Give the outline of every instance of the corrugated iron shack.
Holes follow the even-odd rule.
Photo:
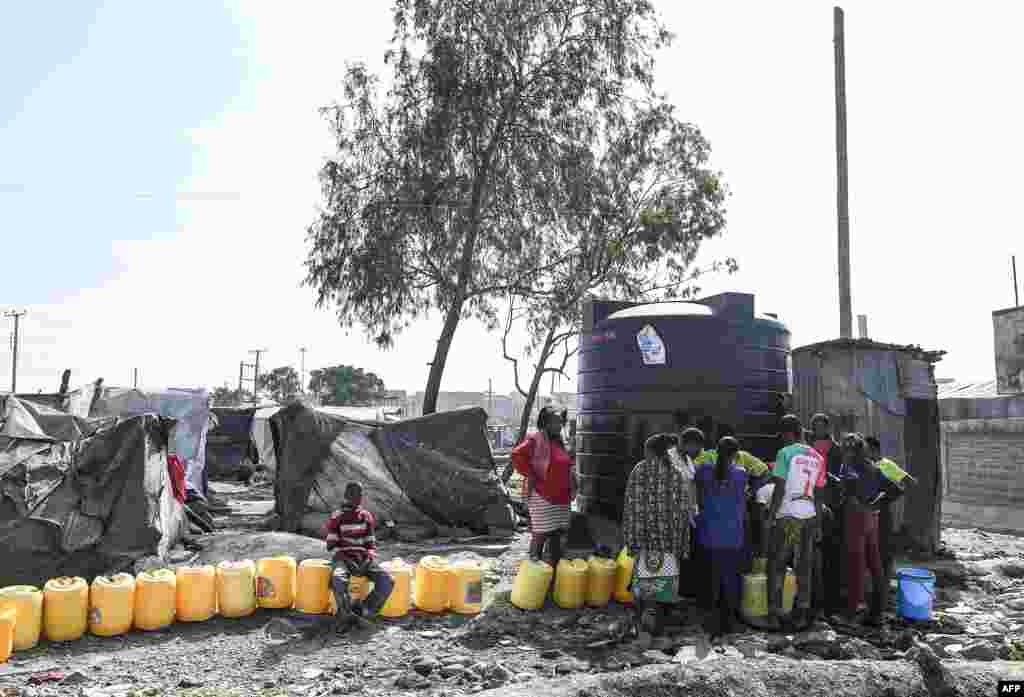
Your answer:
[[[901,464],[917,480],[902,501],[894,507],[894,523],[923,553],[934,553],[939,541],[942,488],[939,413],[934,367],[945,352],[924,350],[916,346],[899,346],[866,339],[838,339],[796,348],[792,353],[794,384],[794,411],[809,425],[810,417],[819,412],[829,414],[835,435],[853,431],[880,437],[883,455]]]

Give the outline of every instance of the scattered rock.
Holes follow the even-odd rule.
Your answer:
[[[561,675],[568,675],[573,673],[577,671],[577,666],[573,662],[569,661],[563,661],[557,665],[555,670],[556,674]]]
[[[302,670],[301,674],[302,677],[307,680],[316,680],[320,678],[324,675],[324,671],[320,669],[310,668]]]
[[[941,662],[932,649],[925,645],[917,645],[907,656],[917,663],[929,694],[935,697],[957,697],[961,694],[954,684],[951,673]]]
[[[998,649],[989,642],[981,641],[975,641],[965,646],[960,653],[961,657],[968,660],[985,661],[992,661],[998,659]]]
[[[466,668],[473,664],[473,660],[465,657],[452,657],[447,659],[442,660],[441,663],[443,667],[459,667]]]
[[[403,690],[416,690],[430,688],[431,682],[421,675],[413,674],[404,674],[395,681],[395,686]]]
[[[67,675],[61,682],[61,686],[74,686],[83,684],[89,681],[89,677],[80,671],[74,671]]]
[[[782,654],[793,646],[792,641],[787,637],[775,637],[770,640],[766,646],[765,651],[776,654]]]
[[[203,687],[205,683],[204,682],[193,677],[189,676],[190,677],[183,677],[178,684],[178,688],[183,689],[189,689]]]
[[[1007,577],[1015,579],[1024,578],[1024,563],[1011,561],[998,563],[996,567],[1000,573]]]
[[[451,665],[442,667],[440,674],[445,680],[458,677],[463,677],[467,672],[465,668],[459,665]]]
[[[549,649],[541,652],[541,658],[547,660],[556,660],[562,657],[562,651],[555,649]]]
[[[672,658],[666,655],[663,651],[657,650],[650,651],[646,651],[643,655],[648,662],[657,664],[658,663],[668,663],[672,661]]]
[[[878,648],[868,642],[861,639],[853,638],[848,638],[840,642],[839,653],[839,658],[846,660],[851,660],[855,659],[864,660],[882,660],[882,653]]]
[[[486,676],[490,681],[500,683],[508,682],[512,677],[510,671],[501,665],[495,665],[487,672]]]
[[[412,667],[415,672],[421,676],[428,676],[440,668],[440,663],[435,659],[428,657],[422,657],[413,663]]]

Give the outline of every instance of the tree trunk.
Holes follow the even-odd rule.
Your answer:
[[[552,350],[552,345],[555,335],[555,327],[552,327],[541,350],[524,406],[519,431],[516,438],[516,443],[520,444],[527,435],[533,405],[539,391],[540,382]],[[502,474],[502,481],[507,483],[513,474],[513,467],[511,460]]]
[[[463,305],[463,301],[458,301],[447,312],[441,334],[437,341],[434,357],[430,366],[427,385],[425,390],[422,415],[428,415],[436,412],[441,381],[449,351],[460,319]]]

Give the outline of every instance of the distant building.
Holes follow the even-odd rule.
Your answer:
[[[942,450],[943,520],[947,524],[1024,532],[1024,394],[1021,390],[1021,377],[1024,370],[1024,307],[993,312],[994,346],[996,374],[993,380],[971,383],[953,381],[939,386],[941,441]]]
[[[526,400],[517,392],[506,394],[490,394],[485,391],[481,392],[442,392],[438,394],[437,411],[446,411],[467,407],[478,407],[487,411],[491,424],[506,424],[518,427]],[[408,407],[407,416],[414,417],[422,414],[424,397],[424,392],[420,391],[405,400]],[[555,393],[554,402],[569,409],[569,418],[575,417],[575,393]],[[551,395],[542,395],[535,401],[529,422],[533,423],[540,408],[553,402]]]

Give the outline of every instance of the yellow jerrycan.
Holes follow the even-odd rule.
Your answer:
[[[588,561],[588,575],[586,604],[593,608],[602,608],[608,606],[615,588],[617,564],[614,560],[593,556]]]
[[[616,571],[614,597],[617,602],[624,604],[632,604],[634,599],[633,594],[630,589],[631,585],[635,560],[629,555],[628,550],[624,547],[621,551],[616,560]]]
[[[257,608],[256,589],[256,569],[255,564],[251,559],[242,561],[223,561],[217,567],[217,592],[219,612],[224,618],[242,618],[253,614]]]
[[[563,559],[558,563],[555,580],[554,602],[563,609],[577,609],[583,607],[586,601],[588,578],[588,563],[581,559],[569,560]]]
[[[411,607],[412,597],[411,598],[413,568],[401,559],[395,559],[390,562],[386,562],[380,565],[390,576],[393,582],[393,588],[391,593],[380,613],[383,617],[394,618],[401,618],[408,614]]]
[[[743,575],[743,582],[741,611],[746,619],[758,619],[767,617],[768,613],[767,584],[767,575],[755,573]],[[788,569],[783,586],[783,601],[782,614],[789,614],[793,608],[797,587],[796,576]]]
[[[13,643],[16,626],[17,614],[17,610],[13,607],[4,606],[0,608],[0,665],[8,661],[13,652]]]
[[[16,621],[12,643],[14,651],[24,651],[34,648],[38,643],[42,632],[43,610],[43,593],[37,588],[33,586],[21,585],[23,586],[12,586],[0,589],[0,610],[7,608],[14,609],[16,616]]]
[[[48,580],[43,589],[44,631],[47,639],[56,642],[76,641],[84,635],[88,626],[89,598],[89,587],[84,578],[76,577],[61,577]]]
[[[451,566],[451,594],[449,601],[451,609],[458,614],[469,615],[478,614],[481,610],[483,599],[483,575],[480,563],[473,560],[463,560],[455,563]]]
[[[103,637],[119,636],[131,630],[134,618],[135,590],[135,578],[126,572],[110,576],[98,576],[93,581],[90,592],[89,630],[94,636]]]
[[[553,567],[545,562],[526,559],[521,564],[513,584],[511,599],[512,604],[523,610],[537,610],[543,607],[554,573]]]
[[[176,576],[176,617],[178,621],[187,622],[200,622],[209,620],[216,614],[217,600],[216,568],[211,565],[194,567],[182,567],[177,569]]]
[[[414,595],[416,607],[424,612],[433,613],[441,613],[448,609],[448,602],[450,578],[450,568],[446,559],[438,556],[425,556],[417,565],[416,569]]]
[[[297,567],[295,559],[289,556],[280,556],[260,559],[257,563],[257,599],[259,607],[267,609],[289,609],[294,605],[297,575]]]
[[[331,585],[332,566],[330,561],[322,559],[307,559],[300,563],[297,572],[297,587],[295,603],[295,609],[301,612],[309,614],[328,614],[331,602]]]
[[[176,591],[176,574],[168,568],[141,572],[136,578],[134,618],[135,628],[145,631],[159,630],[171,625],[175,619],[177,602]]]

